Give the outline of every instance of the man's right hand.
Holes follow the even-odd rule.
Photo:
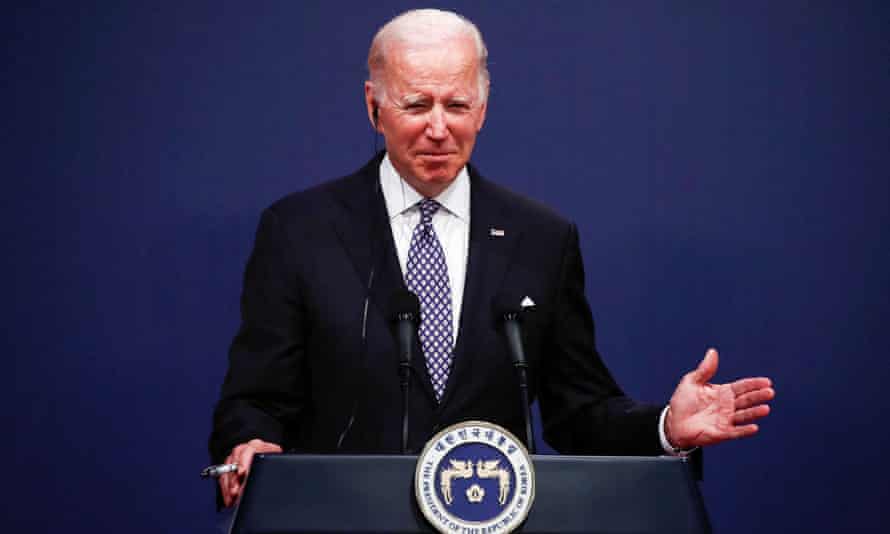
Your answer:
[[[225,460],[225,464],[238,463],[238,468],[237,472],[223,474],[218,481],[225,507],[232,506],[240,497],[246,477],[249,471],[255,453],[281,453],[282,449],[280,445],[258,439],[254,439],[236,446]]]

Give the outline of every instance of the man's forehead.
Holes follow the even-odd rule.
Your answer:
[[[433,33],[431,34],[413,34],[399,38],[394,38],[387,43],[387,55],[392,55],[402,53],[406,51],[442,51],[459,52],[464,53],[468,50],[476,56],[476,43],[470,35],[462,33],[437,34]]]
[[[401,99],[426,94],[433,90],[438,92],[445,90],[457,97],[468,99],[474,97],[477,91],[478,63],[473,54],[457,49],[406,48],[393,55],[386,71],[389,86]]]
[[[387,65],[399,70],[408,69],[420,72],[431,71],[456,75],[470,70],[479,63],[478,54],[471,40],[464,37],[447,39],[435,44],[425,43],[421,44],[406,42],[405,41],[394,43],[388,55]]]

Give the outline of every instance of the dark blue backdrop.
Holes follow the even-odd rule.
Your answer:
[[[579,222],[591,302],[598,320],[600,347],[620,383],[641,400],[663,401],[710,344],[721,348],[720,380],[758,373],[773,377],[779,390],[773,413],[755,439],[709,449],[703,488],[717,532],[877,530],[887,516],[886,399],[890,265],[887,239],[890,93],[890,10],[881,2],[579,2],[448,3],[478,23],[489,43],[493,84],[488,120],[473,158],[487,176],[549,203]],[[4,472],[4,532],[211,532],[212,486],[196,477],[206,461],[205,441],[231,335],[236,327],[240,278],[260,210],[281,195],[354,169],[371,156],[375,144],[363,108],[364,55],[375,27],[410,4],[404,2],[334,3],[192,1],[188,2],[25,3],[1,17],[5,42],[2,227],[10,302],[4,309],[6,356],[13,368],[4,391]]]

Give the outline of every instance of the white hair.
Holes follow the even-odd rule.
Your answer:
[[[475,46],[478,59],[478,93],[483,103],[487,100],[490,77],[487,67],[488,52],[479,30],[470,20],[456,13],[434,9],[418,9],[404,12],[388,22],[378,30],[372,41],[368,56],[369,80],[372,84],[374,97],[378,102],[386,99],[384,78],[387,56],[391,51],[393,46],[398,43],[405,43],[411,46],[425,46],[438,45],[449,39],[462,36],[471,38]]]

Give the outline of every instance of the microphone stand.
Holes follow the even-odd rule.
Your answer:
[[[415,343],[418,314],[413,311],[398,311],[395,316],[399,349],[399,364],[400,386],[402,397],[402,425],[401,448],[402,454],[408,454],[410,399],[410,387],[412,368],[411,364],[412,354]]]
[[[530,408],[527,378],[527,371],[528,365],[525,358],[521,337],[521,332],[519,323],[520,319],[519,312],[506,312],[503,317],[505,333],[510,351],[513,356],[520,393],[521,407],[524,416],[526,440],[530,454],[536,453],[531,424],[531,412]]]

